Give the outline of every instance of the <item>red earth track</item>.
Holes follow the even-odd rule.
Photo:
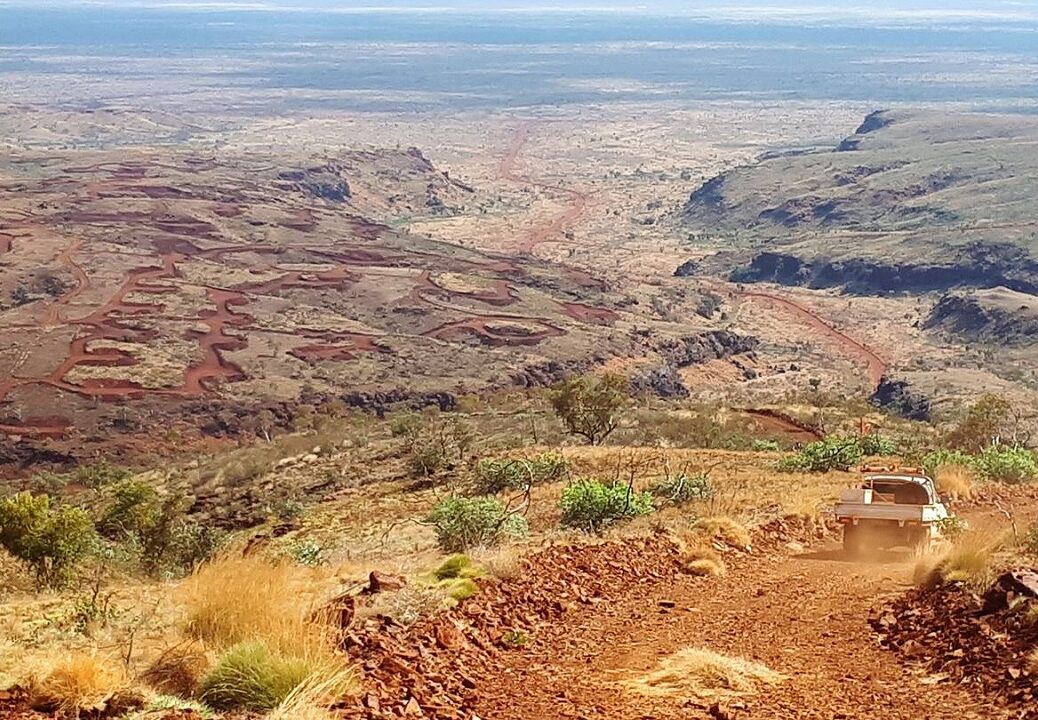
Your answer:
[[[836,341],[848,349],[851,355],[861,360],[867,367],[870,386],[874,391],[878,387],[887,371],[887,364],[871,348],[842,331],[837,329],[810,309],[793,300],[764,292],[740,290],[729,290],[729,293],[779,309],[795,316],[813,329],[818,334]]]
[[[529,229],[518,243],[516,248],[518,252],[530,254],[539,245],[555,237],[577,221],[586,211],[589,197],[588,193],[530,179],[517,173],[515,167],[519,155],[528,142],[534,123],[530,120],[521,122],[515,135],[498,166],[498,177],[511,182],[537,188],[566,196],[570,202],[566,210],[552,218],[549,222]]]

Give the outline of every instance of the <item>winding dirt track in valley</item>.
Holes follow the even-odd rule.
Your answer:
[[[527,120],[520,123],[512,140],[498,166],[498,178],[517,184],[536,188],[564,196],[569,204],[565,210],[551,218],[548,222],[536,225],[527,230],[516,245],[517,252],[531,254],[538,245],[555,238],[579,220],[585,212],[590,197],[588,193],[534,180],[519,174],[516,170],[517,159],[527,144],[534,126],[534,121]]]
[[[806,324],[818,335],[828,337],[845,347],[851,355],[859,359],[867,366],[870,385],[873,390],[878,387],[887,370],[887,363],[869,347],[847,334],[835,328],[810,309],[790,299],[758,291],[732,291],[739,296],[780,310],[793,315]]]

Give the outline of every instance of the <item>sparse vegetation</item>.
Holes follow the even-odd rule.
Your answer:
[[[555,387],[550,398],[553,409],[571,434],[585,438],[592,445],[600,444],[618,428],[621,411],[629,400],[628,380],[620,375],[607,374],[602,376],[590,375],[575,376]]]
[[[651,494],[647,492],[638,493],[630,485],[619,483],[607,483],[591,479],[584,479],[575,482],[565,488],[559,503],[562,513],[561,525],[595,533],[600,531],[606,526],[622,520],[651,513],[654,509]]]
[[[435,505],[426,520],[434,527],[440,547],[449,552],[461,552],[474,547],[496,545],[503,537],[524,535],[527,531],[526,520],[521,514],[507,510],[503,504],[492,498],[469,498],[453,497],[441,501]]]

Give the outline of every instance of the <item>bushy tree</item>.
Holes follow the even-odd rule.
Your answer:
[[[474,547],[495,545],[508,536],[519,536],[527,534],[528,528],[525,518],[520,514],[508,511],[503,504],[493,498],[464,498],[456,497],[443,500],[435,505],[425,520],[435,528],[439,545],[447,552],[462,552]]]
[[[554,482],[564,477],[569,470],[565,459],[557,453],[544,453],[528,459],[520,458],[484,459],[479,463],[476,486],[477,493],[486,494],[494,494],[510,489],[519,489],[531,485]]]
[[[68,506],[53,507],[48,496],[23,492],[0,501],[0,544],[12,555],[26,562],[42,585],[57,586],[66,582],[75,566],[93,547],[95,536],[94,526],[88,514],[81,509]]]
[[[778,470],[788,472],[828,472],[834,470],[848,470],[860,463],[864,455],[860,439],[853,437],[831,436],[822,440],[810,443],[795,454],[786,456],[779,462]]]
[[[642,493],[635,492],[629,485],[621,483],[606,483],[591,479],[584,479],[576,482],[565,488],[559,503],[562,514],[561,522],[564,526],[577,528],[590,532],[598,532],[606,526],[621,520],[651,513],[654,509],[651,493],[646,492]]]
[[[616,374],[574,376],[554,388],[550,398],[553,409],[571,434],[583,437],[592,445],[600,444],[617,428],[621,412],[629,400],[629,388],[627,379]]]
[[[984,478],[991,481],[1013,484],[1029,483],[1038,477],[1038,466],[1034,453],[1023,448],[998,445],[993,445],[984,449],[975,459],[973,465],[977,472]]]
[[[979,453],[987,446],[1001,442],[1014,443],[1021,439],[1016,437],[1017,419],[1012,403],[1000,396],[992,394],[986,394],[969,407],[964,416],[947,437],[947,443],[950,447],[973,453]]]

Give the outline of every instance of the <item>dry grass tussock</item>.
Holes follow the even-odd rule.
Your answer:
[[[161,693],[174,696],[189,697],[196,691],[210,667],[211,662],[203,644],[195,640],[187,640],[164,650],[136,679]]]
[[[751,547],[752,541],[750,533],[743,525],[728,517],[708,517],[697,520],[692,526],[690,532],[708,540],[715,540],[734,548],[744,550]]]
[[[330,708],[349,688],[353,678],[346,672],[337,672],[321,677],[315,677],[299,685],[271,712],[267,716],[267,720],[334,720],[337,716]]]
[[[690,532],[685,532],[675,537],[675,541],[680,549],[682,567],[685,572],[691,575],[703,577],[714,577],[726,574],[726,568],[718,552],[704,542],[702,537]]]
[[[780,683],[785,678],[764,665],[740,658],[725,656],[702,648],[685,648],[663,659],[656,669],[625,684],[633,691],[650,696],[692,696],[704,698],[745,695],[757,692],[766,686]]]
[[[30,677],[27,686],[33,705],[63,714],[77,716],[83,712],[102,710],[111,698],[128,687],[128,681],[120,664],[111,658],[95,653],[72,653],[44,668],[37,674]]]
[[[974,483],[974,476],[970,469],[961,465],[951,464],[938,466],[935,472],[935,479],[938,491],[942,494],[946,494],[954,500],[966,500],[973,497]]]
[[[919,556],[913,571],[913,580],[918,587],[934,587],[948,583],[961,582],[974,589],[981,590],[987,587],[996,577],[998,570],[996,555],[1005,545],[1005,534],[988,530],[975,530],[965,534],[950,544],[939,549],[935,552]]]
[[[182,628],[187,636],[221,652],[218,660],[197,685],[203,700],[217,708],[265,711],[277,707],[301,687],[313,686],[335,691],[339,697],[355,689],[349,681],[351,674],[344,658],[336,652],[336,628],[322,621],[321,610],[324,600],[337,585],[331,570],[305,567],[257,556],[228,555],[202,567],[183,584],[180,592],[185,614]]]
[[[224,649],[240,642],[261,640],[278,652],[302,655],[317,651],[327,644],[327,629],[310,618],[332,587],[332,579],[319,569],[302,567],[287,561],[273,561],[258,555],[248,556],[227,555],[200,567],[180,588],[180,599],[184,608],[184,629],[187,636],[198,640],[215,649]]]

